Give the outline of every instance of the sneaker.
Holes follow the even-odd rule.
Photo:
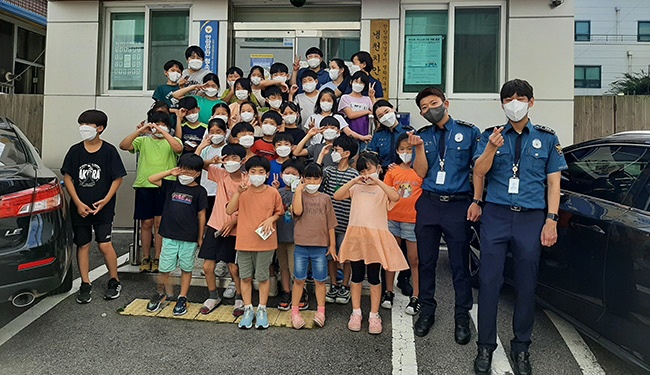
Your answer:
[[[335,303],[339,292],[339,286],[331,283],[330,288],[326,294],[326,302],[329,303]]]
[[[405,279],[399,279],[396,285],[400,290],[402,294],[409,297],[412,296],[413,292],[413,288],[410,283],[409,279],[405,278]]]
[[[222,299],[220,298],[215,298],[217,299],[212,298],[208,298],[203,304],[201,308],[200,313],[204,315],[211,313],[215,309],[222,303]]]
[[[305,326],[305,322],[304,320],[300,314],[292,314],[291,319],[292,327],[295,329],[300,329]]]
[[[155,312],[159,310],[161,306],[161,304],[167,300],[167,297],[165,293],[156,293],[150,300],[147,305],[147,308],[146,308],[148,312]]]
[[[91,284],[88,283],[82,282],[76,299],[77,303],[84,304],[90,303],[92,299],[91,295],[92,293],[92,288]]]
[[[108,283],[108,286],[106,291],[104,295],[104,299],[106,300],[110,300],[118,298],[120,294],[122,288],[121,283],[117,280],[113,278],[111,278]]]
[[[179,297],[173,310],[173,315],[176,316],[181,316],[186,314],[187,312],[187,298],[183,296],[184,297]]]
[[[348,329],[354,332],[359,332],[361,329],[362,319],[362,315],[359,315],[351,314],[349,320],[348,325]]]
[[[376,317],[369,317],[369,333],[375,335],[382,333],[382,321],[380,316]]]
[[[236,294],[236,286],[234,281],[231,281],[226,288],[223,293],[223,297],[229,299],[234,298]]]
[[[144,258],[141,263],[139,270],[139,272],[143,273],[144,272],[151,272],[151,259],[149,258]]]
[[[277,277],[274,276],[269,278],[270,285],[269,296],[270,297],[275,297],[277,296],[279,291]]]
[[[410,315],[414,315],[418,314],[421,308],[421,305],[419,301],[418,297],[411,297],[409,303],[406,308],[405,312]]]
[[[317,311],[313,319],[314,322],[317,326],[322,328],[325,324],[325,314]]]
[[[309,307],[309,296],[307,290],[305,289],[307,288],[303,289],[302,295],[300,300],[299,309],[300,311],[307,310]]]
[[[278,305],[278,310],[284,311],[288,311],[290,309],[291,305],[291,293],[283,292],[282,292],[280,301]]]
[[[151,272],[154,273],[158,273],[159,271],[159,259],[153,259],[152,263],[151,264]]]
[[[255,317],[255,313],[252,308],[245,308],[243,312],[243,315],[241,320],[237,326],[241,329],[251,329],[253,325],[253,320]]]
[[[226,277],[229,273],[229,271],[227,263],[223,261],[221,261],[217,263],[215,270],[215,275],[218,277]]]
[[[234,306],[233,315],[236,317],[238,317],[244,314],[244,305],[243,300],[239,299],[236,299],[235,302]]]
[[[345,304],[349,303],[351,297],[350,288],[343,285],[342,285],[339,290],[336,299],[336,303],[339,304]]]
[[[258,329],[267,329],[269,326],[268,316],[267,311],[264,307],[263,309],[258,308],[256,315],[255,322],[255,328]]]
[[[394,293],[390,291],[385,291],[382,297],[381,303],[381,307],[387,309],[391,309],[393,305],[394,295]]]

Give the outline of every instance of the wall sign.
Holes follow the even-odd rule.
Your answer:
[[[442,44],[443,36],[439,35],[434,35],[430,36],[407,36],[405,47],[405,84],[410,85],[438,85],[442,83]]]
[[[200,47],[205,51],[204,68],[216,74],[218,65],[218,39],[219,21],[205,20],[207,21],[198,21],[201,23],[200,34]]]
[[[381,82],[384,93],[384,97],[388,97],[390,65],[390,20],[371,20],[371,24],[370,33],[371,37],[370,46],[370,53],[373,60],[374,67],[372,71],[373,76]]]
[[[274,63],[274,54],[251,54],[250,57],[250,67],[252,67],[256,65],[260,66],[266,69],[266,70],[270,70],[271,65]]]

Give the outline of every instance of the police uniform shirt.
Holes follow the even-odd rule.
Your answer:
[[[557,136],[553,130],[545,126],[534,125],[529,121],[522,132],[520,161],[518,167],[519,189],[517,194],[507,192],[510,180],[513,176],[513,164],[515,164],[516,142],[518,134],[509,122],[501,133],[504,138],[504,145],[497,149],[492,166],[486,176],[487,180],[487,194],[486,201],[491,203],[509,206],[515,206],[530,209],[546,209],[545,185],[548,175],[568,168]],[[493,127],[485,130],[482,134],[479,146],[473,158],[479,158],[489,142],[489,138],[493,131]]]
[[[428,166],[427,174],[423,181],[422,189],[441,195],[453,195],[471,192],[469,177],[471,172],[472,157],[476,152],[480,138],[480,130],[472,124],[462,121],[457,121],[449,116],[449,121],[444,125],[445,131],[434,125],[420,129],[417,134],[423,140]],[[445,161],[444,166],[445,175],[444,184],[437,184],[438,174],[440,170],[440,152],[441,138],[444,134],[445,139],[443,152]],[[413,161],[417,157],[413,149]]]
[[[397,140],[400,135],[413,130],[409,127],[404,127],[398,123],[394,128],[390,129],[384,126],[381,126],[367,146],[366,150],[378,153],[381,161],[381,166],[385,168],[396,162],[395,157],[397,157],[396,148],[398,147]]]

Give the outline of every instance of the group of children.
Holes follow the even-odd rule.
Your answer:
[[[325,303],[353,304],[348,326],[353,332],[362,330],[361,291],[365,278],[370,285],[371,309],[368,321],[370,334],[382,333],[379,307],[392,307],[392,279],[396,271],[412,268],[414,292],[406,312],[415,315],[420,310],[417,298],[417,253],[414,246],[415,203],[421,192],[421,180],[411,167],[412,146],[403,130],[387,156],[385,148],[359,152],[360,142],[371,142],[375,128],[391,131],[400,128],[391,104],[374,96],[383,96],[379,82],[369,75],[373,62],[365,52],[356,53],[351,60],[360,70],[352,75],[342,59],[332,59],[326,72],[321,51],[314,47],[306,51],[308,69],[294,62],[294,74],[289,77],[287,65],[276,63],[270,69],[271,79],[265,79],[265,70],[254,66],[246,79],[239,68],[227,69],[228,89],[219,97],[219,77],[202,69],[203,51],[194,45],[187,50],[188,70],[177,60],[164,65],[168,82],[153,93],[157,101],[138,128],[120,142],[119,148],[138,154],[135,188],[134,218],[141,221],[142,260],[141,271],[160,272],[157,290],[146,309],[156,312],[165,301],[175,300],[174,315],[185,315],[195,257],[202,258],[208,293],[200,312],[207,315],[222,303],[215,274],[219,262],[225,263],[232,278],[222,297],[235,299],[234,315],[241,316],[239,328],[268,328],[266,306],[272,290],[277,288],[276,258],[281,278],[280,310],[291,310],[291,323],[296,330],[306,325],[299,311],[309,307],[305,283],[309,277],[314,281],[317,306],[314,322],[321,327],[325,324]],[[64,161],[63,173],[79,219],[75,225],[75,242],[81,249],[90,245],[89,226],[94,227],[97,243],[106,242],[106,229],[91,220],[101,208],[85,198],[82,173]],[[89,110],[78,118],[83,142],[70,149],[85,150],[82,160],[98,148],[110,150],[110,163],[118,164],[101,177],[113,181],[102,200],[113,202],[124,172],[114,147],[100,139],[108,119],[85,116]],[[111,279],[105,298],[118,298],[121,287],[116,270],[110,265]],[[180,293],[175,298],[169,275],[179,266],[182,272]],[[91,302],[81,295],[90,285],[80,260],[82,281],[78,302]],[[256,311],[253,307],[253,279],[259,288],[259,301]],[[381,278],[388,279],[387,291],[382,295]],[[399,246],[405,240],[409,264]],[[343,268],[343,280],[339,286],[337,278],[338,268]],[[112,261],[102,249],[108,263]]]

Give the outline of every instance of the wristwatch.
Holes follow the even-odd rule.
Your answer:
[[[472,203],[478,204],[477,205],[482,208],[484,206],[484,202],[478,199],[474,199],[473,198]]]
[[[559,220],[559,216],[556,214],[552,213],[548,213],[546,216],[547,219],[550,219],[556,222]]]

